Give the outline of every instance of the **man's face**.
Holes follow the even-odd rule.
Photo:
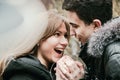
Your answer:
[[[88,39],[93,32],[94,32],[95,28],[94,29],[94,24],[91,23],[90,25],[84,23],[84,21],[80,19],[79,18],[75,12],[73,12],[67,11],[67,17],[71,25],[71,30],[70,28],[71,34],[71,36],[75,36],[79,41],[81,41],[82,44],[85,44]],[[86,14],[86,16],[87,16],[87,15]]]

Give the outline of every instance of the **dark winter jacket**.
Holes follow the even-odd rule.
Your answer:
[[[5,71],[3,75],[3,80],[56,80],[52,78],[55,78],[55,75],[49,72],[44,65],[41,64],[39,60],[35,57],[31,55],[27,55],[29,56],[22,57],[17,59],[13,59],[9,64],[7,68],[6,67]]]
[[[93,33],[89,40],[88,45],[84,46],[85,47],[83,51],[83,52],[80,53],[80,57],[84,60],[88,68],[88,79],[85,80],[120,80],[120,18],[115,18],[117,19],[114,19],[108,22],[101,28],[95,33]]]

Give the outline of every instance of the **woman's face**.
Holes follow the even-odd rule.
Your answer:
[[[67,35],[67,31],[64,23],[61,24],[61,25],[53,35],[44,41],[43,41],[41,45],[40,43],[40,45],[38,56],[39,60],[40,58],[41,63],[46,64],[44,65],[49,65],[49,63],[52,63],[58,61],[63,55],[64,50],[66,47],[68,43]]]

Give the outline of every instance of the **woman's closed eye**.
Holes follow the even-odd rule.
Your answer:
[[[69,39],[69,34],[67,32],[64,34],[61,32],[55,32],[54,36],[57,37],[59,37],[63,35],[65,37],[63,38]]]
[[[60,32],[56,32],[54,35],[56,37],[58,37],[62,34]]]

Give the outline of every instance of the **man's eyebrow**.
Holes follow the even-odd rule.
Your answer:
[[[71,22],[68,24],[71,24],[73,26],[79,26],[79,25]]]

